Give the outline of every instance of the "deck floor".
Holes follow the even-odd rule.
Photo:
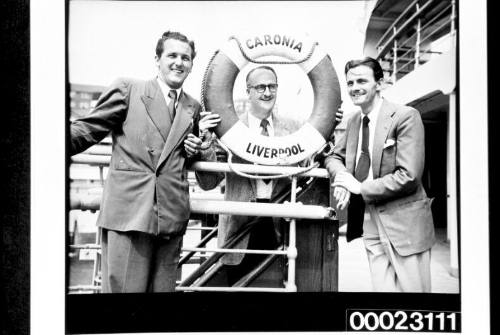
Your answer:
[[[369,267],[367,257],[361,237],[347,244],[345,237],[341,236],[339,240],[339,291],[346,292],[368,292],[372,291]],[[450,251],[449,244],[446,240],[445,230],[436,230],[436,237],[437,241],[431,251],[431,281],[432,293],[459,293],[459,279],[451,275],[450,270]]]

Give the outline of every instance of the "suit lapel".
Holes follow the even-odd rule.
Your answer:
[[[145,94],[141,98],[145,106],[147,112],[152,121],[161,135],[165,142],[172,124],[170,118],[167,105],[156,79],[152,79],[146,83]]]
[[[388,133],[390,128],[393,121],[394,110],[388,102],[384,99],[378,116],[377,123],[375,130],[373,147],[372,158],[372,163],[373,177],[378,179],[380,172],[380,166],[382,153],[384,144],[387,138]]]
[[[161,155],[158,162],[157,169],[163,163],[177,145],[179,141],[183,139],[186,132],[193,129],[194,104],[183,92],[180,97],[179,102],[176,109],[176,115],[169,133],[166,138],[166,142]]]
[[[359,111],[353,118],[352,122],[350,127],[345,130],[350,132],[347,134],[346,153],[346,168],[352,173],[354,173],[356,162],[356,156],[358,144],[359,132],[361,120],[361,114]]]

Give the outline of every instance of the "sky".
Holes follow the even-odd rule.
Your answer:
[[[69,6],[69,28],[68,39],[70,83],[107,86],[117,77],[130,77],[144,79],[153,78],[157,72],[154,56],[156,42],[163,32],[169,30],[180,31],[196,42],[197,53],[192,72],[184,84],[184,90],[200,100],[201,81],[208,63],[214,52],[223,47],[230,36],[265,31],[279,31],[285,33],[304,34],[318,42],[320,47],[330,56],[340,81],[343,98],[345,92],[343,68],[346,61],[362,56],[366,25],[375,2],[371,1],[170,1],[163,2],[146,1],[70,1]],[[277,100],[278,112],[300,120],[305,120],[312,110],[313,92],[305,73],[296,65],[275,66],[280,86]],[[252,68],[252,64],[242,69],[236,80],[234,91],[234,99],[246,98],[244,80],[247,72]],[[348,99],[344,98],[344,108],[348,110],[354,108]]]

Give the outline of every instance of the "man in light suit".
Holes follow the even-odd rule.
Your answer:
[[[276,100],[278,87],[277,76],[273,68],[266,66],[259,66],[249,72],[246,78],[247,93],[250,104],[250,110],[240,115],[240,119],[250,130],[265,136],[284,136],[292,133],[300,128],[300,124],[296,121],[280,117],[272,113]],[[290,187],[287,179],[257,180],[245,178],[233,173],[219,174],[205,173],[200,175],[204,182],[205,189],[213,188],[224,178],[226,179],[225,194],[225,200],[231,201],[268,203],[275,195],[280,193],[286,187]],[[272,218],[262,218],[245,237],[240,240],[231,248],[240,249],[274,249],[278,246],[279,232],[275,229]],[[267,255],[239,254],[230,253],[223,256],[221,260],[226,266],[229,285],[235,284],[257,264],[264,259]],[[235,237],[241,230],[253,217],[233,215],[219,215],[218,247],[222,247],[231,239]],[[205,118],[208,120],[215,121],[205,127],[209,128],[215,126],[218,122],[219,118],[218,114],[212,113]],[[250,163],[236,156],[232,159],[234,163]],[[281,281],[277,284],[282,284],[282,277]]]
[[[200,158],[200,140],[196,135],[201,105],[181,88],[191,70],[195,53],[194,43],[181,33],[169,31],[163,34],[156,45],[156,61],[159,73],[153,80],[118,79],[101,95],[94,110],[87,116],[71,123],[71,144],[70,151],[72,155],[80,152],[103,139],[110,132],[112,136],[113,148],[109,171],[107,175],[97,226],[102,230],[102,291],[106,293],[131,292],[169,292],[175,289],[176,271],[182,239],[190,214],[188,185],[186,166],[190,161]],[[207,149],[205,155],[216,154]]]
[[[381,67],[375,59],[368,58],[347,62],[345,69],[348,92],[354,104],[361,108],[361,113],[357,113],[348,121],[345,133],[338,141],[332,156],[326,158],[325,165],[334,180],[334,195],[340,210],[348,206],[347,241],[363,236],[369,262],[373,287],[375,291],[405,292],[431,292],[430,267],[430,250],[435,241],[434,229],[430,203],[421,182],[424,165],[424,128],[419,112],[411,107],[394,104],[382,98],[380,92],[383,75]]]

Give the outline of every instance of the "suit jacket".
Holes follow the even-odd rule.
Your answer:
[[[112,135],[113,145],[111,161],[104,188],[102,202],[97,225],[111,230],[124,231],[139,231],[156,235],[179,235],[184,233],[190,216],[189,195],[186,166],[188,162],[184,151],[183,142],[189,132],[196,132],[200,109],[198,102],[184,92],[180,95],[175,118],[172,120],[162,92],[155,78],[148,81],[129,79],[118,79],[100,96],[95,109],[87,116],[71,123],[71,155],[80,152],[103,139],[110,131]],[[205,155],[211,154],[208,150]]]
[[[226,178],[225,195],[225,200],[231,201],[248,202],[256,202],[256,180],[243,177],[233,173],[218,174],[212,173],[201,173],[198,175],[201,188],[207,189],[213,188],[224,178]],[[221,247],[233,236],[237,234],[246,223],[253,219],[253,217],[233,215],[224,215],[219,215],[218,234],[218,246]],[[300,124],[296,121],[279,117],[273,114],[274,136],[283,136],[288,135],[296,131],[300,128]],[[226,254],[221,258],[222,263],[232,265],[238,265],[242,260],[245,254]],[[283,178],[273,180],[273,187],[272,196],[280,193],[285,187],[289,187],[290,183],[287,179]],[[248,245],[249,236],[247,235],[238,242],[233,248],[242,249],[246,249]],[[237,156],[233,156],[233,163],[251,163]],[[248,126],[248,113],[244,113],[239,117],[243,123]]]
[[[419,112],[413,108],[394,104],[384,99],[380,111],[375,129],[373,148],[371,160],[372,164],[373,179],[361,182],[361,193],[362,201],[356,201],[352,194],[348,210],[348,241],[361,236],[365,203],[374,205],[377,212],[391,242],[399,254],[405,256],[424,251],[432,247],[435,241],[434,229],[430,203],[421,182],[424,165],[424,128]],[[357,113],[348,120],[345,134],[339,138],[333,154],[325,159],[325,165],[333,179],[338,171],[347,171],[354,175],[359,132],[361,121],[361,113]]]

